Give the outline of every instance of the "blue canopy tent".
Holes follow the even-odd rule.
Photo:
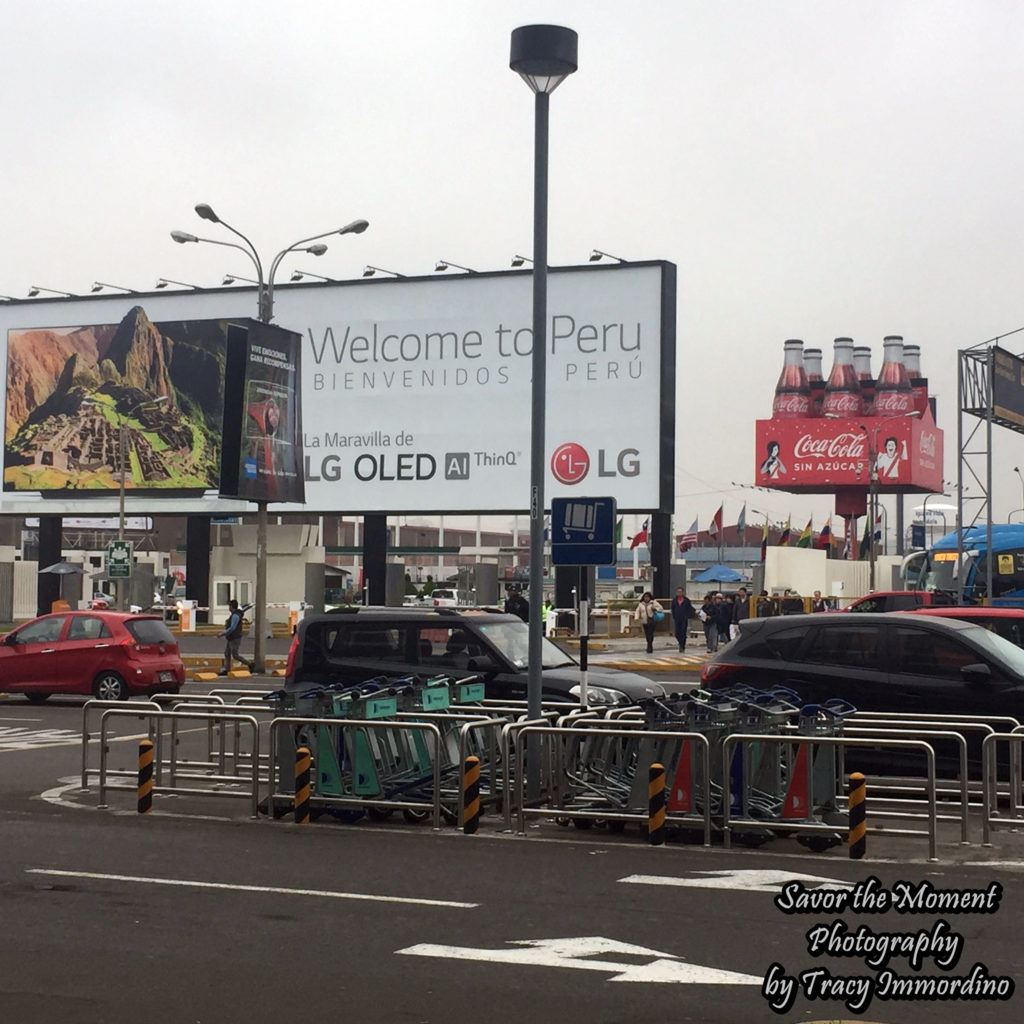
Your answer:
[[[722,564],[716,564],[691,578],[696,582],[709,582],[730,583],[743,582],[746,578],[740,573]]]

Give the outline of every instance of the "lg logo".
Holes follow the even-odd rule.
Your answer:
[[[560,483],[570,485],[578,484],[588,475],[591,465],[589,453],[579,443],[571,442],[560,445],[551,456],[551,472]],[[613,467],[607,466],[610,460],[605,449],[599,449],[597,455],[597,476],[602,477],[636,477],[640,470],[639,451],[634,448],[626,448],[618,452]]]

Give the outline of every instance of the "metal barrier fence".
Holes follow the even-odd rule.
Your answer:
[[[99,806],[105,808],[109,777],[132,775],[122,770],[108,770],[109,735],[110,723],[123,718],[138,717],[148,718],[152,727],[161,735],[161,725],[166,722],[171,723],[173,736],[178,722],[199,720],[208,723],[211,719],[224,724],[244,724],[251,729],[254,757],[249,775],[202,772],[176,771],[171,774],[171,785],[165,786],[154,779],[153,792],[172,792],[185,795],[215,795],[221,797],[247,797],[251,802],[251,817],[258,817],[260,782],[257,766],[259,761],[259,724],[254,716],[206,707],[182,711],[173,711],[145,709],[141,713],[136,706],[124,706],[104,708],[101,716],[99,740],[100,744],[100,759],[98,784]],[[248,785],[249,792],[234,792],[223,787],[227,784]],[[191,781],[203,781],[207,785],[184,787],[178,784],[182,777]]]
[[[519,832],[524,834],[527,815],[591,822],[598,820],[648,822],[648,772],[656,759],[665,766],[668,776],[677,779],[682,771],[687,777],[687,800],[696,810],[672,813],[673,803],[670,799],[667,823],[680,826],[701,824],[706,847],[711,843],[712,814],[710,745],[703,733],[663,730],[652,731],[626,727],[593,729],[591,723],[585,726],[564,727],[536,724],[523,725],[515,755],[515,782]],[[531,806],[523,789],[526,742],[531,735],[542,739],[546,765],[560,772],[557,785],[552,785],[553,803]],[[697,778],[700,794],[693,800],[691,782]],[[597,740],[599,751],[590,745]]]

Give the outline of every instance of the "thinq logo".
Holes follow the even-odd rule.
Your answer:
[[[560,445],[554,452],[551,459],[551,470],[556,479],[561,483],[568,485],[577,484],[587,476],[590,466],[590,458],[587,452],[580,444],[572,442]]]

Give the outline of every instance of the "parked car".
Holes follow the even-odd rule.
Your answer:
[[[427,603],[435,607],[456,607],[458,604],[457,592],[453,589],[443,588],[435,588],[426,598]]]
[[[124,700],[134,693],[178,692],[186,676],[177,643],[159,616],[92,610],[45,614],[22,625],[0,639],[0,689],[12,693],[24,693],[32,703],[41,703],[55,693],[88,694],[107,700]]]
[[[1024,648],[1024,608],[997,607],[970,605],[968,606],[948,606],[916,608],[900,614],[909,614],[943,618],[951,618],[971,623],[987,629],[1020,647]]]
[[[953,597],[944,591],[920,591],[882,591],[874,592],[853,602],[846,610],[857,612],[883,612],[909,610],[924,607],[956,605]]]
[[[786,618],[749,619],[741,623],[739,637],[705,663],[701,683],[717,690],[741,683],[764,688],[787,686],[808,703],[821,703],[831,698],[843,698],[860,710],[975,715],[1011,715],[1024,721],[1024,650],[981,626],[951,618],[927,615],[895,615],[876,613],[837,613]]]
[[[107,610],[113,607],[116,603],[116,599],[114,596],[101,591],[95,591],[90,601],[90,609],[95,610]]]
[[[292,641],[285,670],[285,690],[292,691],[330,684],[356,685],[382,675],[390,677],[446,675],[455,679],[478,676],[484,681],[488,699],[527,699],[528,625],[516,616],[500,612],[461,610],[446,607],[390,608],[369,606],[304,617]],[[594,704],[619,705],[666,693],[661,685],[639,674],[617,670],[589,668],[588,673],[589,701]],[[579,695],[580,669],[577,662],[546,638],[542,639],[542,695],[545,699],[576,701]]]

